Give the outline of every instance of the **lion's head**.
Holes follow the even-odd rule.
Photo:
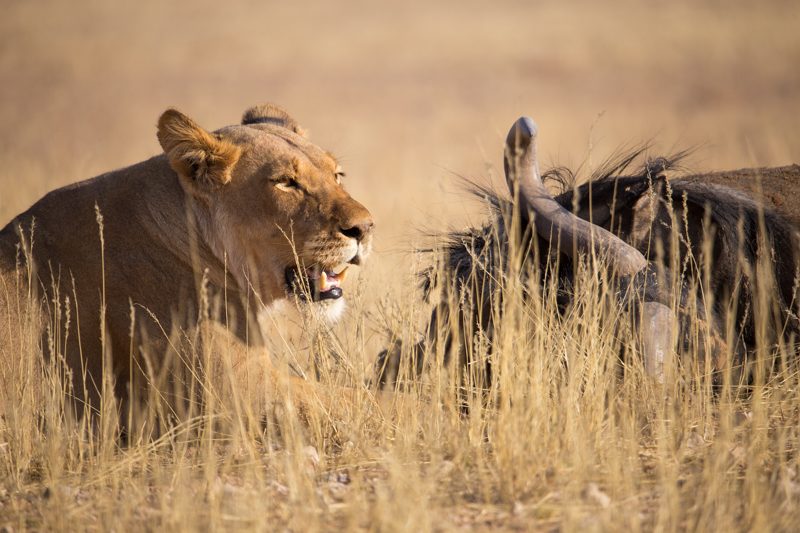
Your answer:
[[[207,132],[188,117],[173,109],[166,111],[158,122],[158,138],[187,195],[194,200],[190,207],[195,211],[200,231],[216,255],[223,260],[242,290],[253,291],[264,307],[288,296],[296,301],[319,306],[331,320],[343,309],[343,282],[349,266],[361,264],[370,251],[374,223],[370,212],[347,193],[342,184],[344,174],[333,155],[310,142],[296,122],[286,112],[274,105],[263,105],[246,110],[240,125],[226,127],[214,132]]]

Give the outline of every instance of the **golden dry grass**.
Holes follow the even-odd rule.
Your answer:
[[[332,332],[316,332],[312,340],[271,343],[276,361],[320,359],[322,387],[343,387],[352,392],[330,412],[316,405],[299,413],[285,390],[269,391],[285,407],[273,411],[265,431],[249,396],[226,393],[230,371],[204,382],[206,405],[166,435],[120,448],[109,416],[96,434],[60,415],[61,383],[42,365],[31,333],[22,322],[14,339],[1,339],[0,383],[0,527],[9,530],[400,530],[680,530],[791,530],[800,522],[799,385],[796,374],[780,374],[745,401],[729,395],[715,401],[705,389],[673,385],[658,390],[633,371],[621,380],[616,370],[617,347],[600,296],[587,296],[584,315],[558,319],[552,305],[534,309],[519,300],[515,325],[503,329],[496,402],[474,405],[468,418],[459,411],[449,370],[439,369],[406,393],[384,400],[362,385],[387,328],[413,339],[425,317],[411,284],[418,259],[408,251],[421,239],[416,229],[438,229],[479,220],[481,210],[453,191],[452,173],[497,179],[504,133],[517,116],[530,113],[539,122],[544,162],[594,166],[619,145],[654,138],[662,149],[703,145],[691,162],[697,170],[800,162],[800,42],[796,32],[800,11],[796,2],[447,2],[423,3],[313,2],[305,6],[256,2],[39,2],[5,4],[0,22],[0,124],[0,225],[51,189],[158,153],[154,121],[167,106],[177,106],[209,128],[236,122],[246,106],[272,100],[291,111],[316,142],[343,157],[349,190],[375,213],[378,225],[376,251],[361,277],[348,319]],[[224,363],[234,351],[220,348],[212,354]]]

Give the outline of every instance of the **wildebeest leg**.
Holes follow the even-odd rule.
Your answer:
[[[395,386],[399,380],[420,377],[425,367],[427,358],[438,353],[438,346],[443,345],[443,365],[447,366],[450,361],[454,334],[452,324],[448,322],[440,324],[441,320],[449,321],[449,306],[443,303],[432,310],[425,337],[421,340],[414,343],[409,347],[398,339],[393,339],[388,347],[379,353],[375,366],[375,373],[377,385],[381,389]]]
[[[425,341],[420,341],[413,344],[407,351],[409,357],[405,357],[403,344],[402,340],[393,340],[389,347],[380,352],[375,364],[375,372],[378,388],[382,390],[388,388],[395,387],[401,377],[416,377],[422,372],[425,349]]]

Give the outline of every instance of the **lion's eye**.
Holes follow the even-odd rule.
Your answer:
[[[297,190],[302,191],[302,187],[295,177],[288,175],[284,175],[279,178],[275,183],[277,187],[286,190]]]

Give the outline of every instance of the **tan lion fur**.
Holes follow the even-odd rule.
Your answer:
[[[0,231],[0,323],[8,325],[22,294],[32,291],[44,315],[41,340],[46,356],[67,363],[77,403],[95,406],[99,399],[105,358],[120,399],[147,382],[158,381],[182,364],[179,343],[194,345],[193,326],[207,319],[215,319],[248,344],[260,343],[255,317],[259,310],[287,296],[285,269],[297,263],[331,267],[365,257],[370,248],[372,220],[369,212],[340,186],[335,159],[301,135],[296,122],[277,106],[267,105],[248,110],[244,116],[264,120],[208,132],[178,110],[168,109],[158,121],[158,137],[165,153],[136,164],[50,192]],[[357,241],[342,230],[357,226],[367,229]],[[15,357],[13,351],[3,350],[2,357]],[[294,187],[285,186],[290,176]]]
[[[270,123],[278,125],[288,129],[303,137],[306,137],[306,131],[283,109],[273,104],[268,103],[252,107],[245,111],[240,122],[244,125],[260,123]]]
[[[194,174],[194,178],[206,186],[227,184],[231,178],[231,171],[241,155],[241,149],[233,143],[213,136],[197,125],[193,120],[174,109],[169,109],[159,118],[157,135],[161,145],[169,157],[172,168],[180,175]]]

